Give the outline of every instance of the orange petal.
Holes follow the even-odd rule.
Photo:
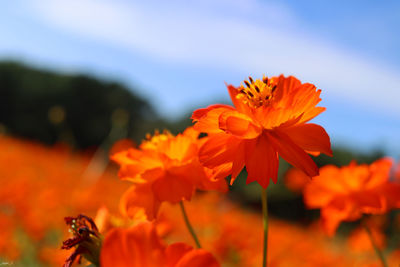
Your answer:
[[[220,114],[226,111],[234,110],[234,108],[230,106],[224,105],[214,105],[208,107],[204,109],[200,109],[193,112],[192,118],[193,122],[196,122],[194,126],[193,125],[194,129],[200,132],[213,133],[219,133],[223,131],[219,128],[219,118]]]
[[[215,190],[220,192],[225,193],[228,191],[228,186],[226,180],[222,178],[226,177],[230,174],[226,174],[218,173],[217,174],[218,168],[215,169],[215,173],[214,171],[206,168],[206,170],[210,172],[210,173],[207,177],[207,179],[203,179],[200,184],[196,185],[196,188],[204,191]]]
[[[167,172],[163,177],[155,181],[152,186],[154,194],[159,201],[168,201],[172,203],[177,203],[185,199],[190,200],[194,192],[194,185],[188,180],[180,176],[176,176],[172,175]]]
[[[221,192],[227,192],[227,182],[223,179],[214,179],[214,173],[209,169],[203,167],[197,159],[196,159],[186,165],[168,168],[168,172],[173,176],[180,177],[185,179],[193,184],[197,189],[204,190],[217,190]]]
[[[194,111],[191,117],[192,120],[196,122],[197,121],[201,119],[206,116],[209,111],[216,108],[228,108],[233,109],[233,107],[227,105],[221,104],[214,104],[216,105],[211,105],[206,108],[204,108],[198,109]]]
[[[330,139],[324,128],[316,124],[300,124],[302,125],[297,125],[290,127],[284,129],[285,134],[297,145],[304,150],[314,152],[321,152],[332,157],[332,153]]]
[[[236,111],[227,111],[220,114],[219,120],[219,127],[226,132],[240,138],[249,139],[253,139],[260,135],[263,130],[258,126],[253,123],[250,117]]]
[[[209,252],[203,249],[194,249],[185,254],[177,263],[174,267],[205,267],[203,266],[212,267],[219,267],[220,265],[213,255]]]
[[[322,152],[314,151],[305,150],[305,152],[315,157],[319,156],[321,153]]]
[[[244,114],[251,115],[251,109],[242,101],[236,98],[237,95],[239,91],[237,88],[231,85],[226,84],[229,93],[233,104],[238,111]]]
[[[321,214],[322,224],[325,231],[329,236],[333,236],[335,234],[336,230],[341,222],[344,221],[355,220],[361,217],[361,213],[356,212],[352,206],[350,201],[349,203],[345,197],[343,198],[338,198],[333,201],[328,205],[321,210]]]
[[[220,266],[219,264],[212,254],[202,249],[194,249],[190,246],[186,244],[182,243],[174,243],[166,248],[166,256],[167,262],[166,267],[200,267],[207,266],[216,267]]]
[[[314,107],[305,112],[304,112],[302,117],[301,120],[302,123],[305,123],[311,120],[326,110],[326,108],[324,107]]]
[[[196,142],[190,137],[182,134],[178,134],[175,138],[172,138],[162,144],[163,145],[160,149],[168,158],[176,160],[183,162],[192,160],[193,158],[197,158],[198,147]]]
[[[386,197],[379,194],[379,192],[370,191],[370,192],[366,191],[364,192],[356,192],[352,193],[349,197],[355,204],[356,202],[358,207],[363,213],[374,214],[378,214],[385,213],[387,210],[387,206]]]
[[[322,177],[318,176],[319,177],[314,177],[311,182],[306,185],[304,189],[304,202],[308,208],[320,208],[328,204],[334,197],[333,193],[332,192],[328,186],[322,186],[319,182],[318,184],[317,179],[323,179],[326,177]],[[304,174],[309,180],[310,178]]]
[[[120,170],[118,174],[121,179],[129,180],[135,182],[142,182],[143,178],[141,176],[144,172],[149,170],[159,168],[164,164],[160,160],[158,154],[154,151],[143,151],[132,148],[115,154],[110,158],[121,166]]]
[[[209,135],[208,139],[199,150],[199,159],[201,163],[205,166],[209,168],[213,168],[223,164],[230,163],[234,161],[236,151],[238,150],[238,147],[242,141],[242,140],[231,135],[224,133],[217,134]]]
[[[242,170],[245,164],[245,160],[246,146],[249,146],[251,142],[252,143],[254,143],[257,141],[255,140],[247,140],[240,143],[236,152],[235,151],[235,156],[232,165],[232,171],[230,184],[232,185],[235,180]]]
[[[111,227],[110,219],[111,215],[110,215],[109,211],[106,206],[101,206],[97,211],[94,221],[99,231],[99,232],[104,233],[108,231]]]
[[[133,219],[142,219],[152,220],[157,217],[158,212],[161,202],[155,198],[154,194],[151,188],[151,183],[141,184],[135,185],[129,188],[123,195],[120,200],[120,210],[122,214],[129,217]]]
[[[129,229],[121,229],[117,228],[110,231],[105,238],[102,245],[100,260],[102,267],[141,267],[145,266],[152,267],[165,266],[165,248],[158,237],[154,225],[149,223],[143,223]]]
[[[166,249],[167,267],[174,267],[185,254],[193,250],[194,249],[190,246],[184,243],[178,242],[180,243],[176,243],[169,245]]]
[[[305,83],[293,90],[290,96],[293,100],[291,104],[293,112],[300,114],[304,114],[302,116],[301,122],[305,123],[324,111],[325,111],[325,107],[315,107],[321,100],[320,95],[322,90],[317,90],[313,84]]]
[[[276,101],[281,101],[292,91],[300,85],[301,85],[301,83],[298,79],[293,76],[285,77],[282,75],[278,76],[280,77],[272,77],[272,79],[278,79],[276,91],[276,96],[275,94]]]
[[[189,127],[187,127],[182,134],[184,136],[188,137],[193,140],[197,140],[199,136],[200,133],[196,130],[195,130],[193,126]]]
[[[268,139],[278,152],[280,156],[292,165],[302,170],[311,177],[317,176],[319,172],[317,166],[307,153],[297,145],[285,134],[277,130],[273,131],[270,131],[267,133]]]
[[[301,114],[294,116],[293,111],[289,108],[281,108],[283,107],[276,108],[269,106],[265,107],[261,107],[256,110],[254,115],[258,121],[262,124],[263,128],[267,129],[271,129],[275,128],[279,126],[288,126],[293,125],[297,123],[301,120]]]
[[[263,188],[267,188],[269,184],[269,180],[272,179],[276,184],[279,165],[278,155],[277,152],[268,141],[267,137],[264,135],[262,135],[254,142],[247,144],[246,149],[246,157],[245,162],[248,175],[246,183],[257,181]]]
[[[371,164],[369,168],[370,172],[371,170],[371,175],[369,175],[366,185],[367,188],[373,188],[378,186],[384,183],[388,182],[390,176],[391,168],[393,163],[391,159],[389,158],[384,158],[379,160],[378,160]]]
[[[395,209],[396,209],[400,208],[400,184],[398,183],[387,183],[386,185],[381,188],[382,193],[385,197],[387,204],[388,208]]]
[[[229,176],[232,171],[232,163],[227,163],[217,166],[212,168],[212,169],[205,167],[205,170],[207,175],[210,180],[220,180],[228,176]]]

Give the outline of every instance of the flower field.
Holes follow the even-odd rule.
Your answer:
[[[320,154],[335,158],[329,135],[322,126],[311,121],[323,112],[330,112],[323,107],[323,92],[311,83],[303,83],[294,77],[281,75],[275,77],[249,78],[237,86],[226,85],[232,104],[216,104],[195,110],[191,116],[192,124],[176,135],[166,130],[147,134],[139,144],[126,139],[111,143],[105,160],[99,153],[105,146],[93,151],[75,150],[70,145],[58,144],[49,146],[4,134],[0,136],[0,265],[27,266],[172,266],[358,266],[398,266],[400,262],[400,216],[396,213],[400,206],[400,165],[388,157],[382,157],[370,163],[358,163],[354,160],[342,166],[316,164]],[[290,199],[301,199],[299,205],[305,209],[303,217],[289,220],[274,215],[274,192],[279,185]],[[259,203],[250,205],[232,192],[233,186],[252,189]],[[283,160],[293,166],[281,176]],[[278,207],[290,214],[295,212],[292,207],[282,204]]]

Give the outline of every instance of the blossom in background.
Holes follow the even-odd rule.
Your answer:
[[[59,249],[59,244],[63,238],[67,238],[68,234],[63,219],[66,214],[76,214],[83,213],[94,217],[99,207],[105,206],[114,214],[118,212],[118,199],[128,188],[127,184],[115,178],[115,170],[107,169],[101,176],[86,172],[91,159],[89,155],[81,153],[74,153],[64,146],[49,147],[36,143],[0,135],[0,240],[0,258],[5,261],[11,261],[18,266],[26,266],[24,260],[30,257],[34,257],[38,260],[30,265],[40,265],[61,266],[68,255],[68,251]],[[33,254],[30,249],[32,246],[36,247]]]
[[[253,211],[244,209],[242,205],[232,202],[226,195],[209,192],[208,193],[196,195],[187,207],[187,214],[193,220],[195,229],[201,238],[202,246],[212,253],[223,266],[238,267],[257,267],[261,266],[263,258],[262,252],[259,248],[264,236],[260,234],[263,228],[261,216]],[[332,243],[314,224],[308,226],[301,225],[271,217],[269,221],[270,230],[268,243],[270,244],[268,262],[269,266],[308,266],[366,266],[361,263],[351,254],[349,249],[341,242]],[[181,219],[179,206],[166,204],[160,212],[171,227],[171,231],[165,235],[166,240],[178,240],[185,243],[193,242],[187,232],[184,223]]]
[[[79,257],[78,262],[81,261],[80,257],[85,257],[88,261],[96,265],[99,265],[99,260],[100,250],[102,243],[102,237],[96,225],[92,219],[84,215],[79,215],[76,217],[66,217],[65,220],[66,224],[71,227],[69,231],[74,235],[72,237],[64,241],[63,242],[62,249],[66,249],[68,250],[73,248],[75,249],[69,257],[65,260],[64,267],[71,267],[76,258]]]
[[[153,137],[148,136],[147,140],[143,141],[139,148],[131,148],[112,155],[112,159],[120,165],[119,175],[121,179],[128,180],[135,184],[121,197],[121,210],[123,214],[133,218],[146,218],[149,220],[156,218],[159,209],[162,202],[166,201],[172,203],[177,203],[183,200],[190,200],[196,189],[205,190],[215,190],[226,192],[227,188],[226,181],[219,179],[213,179],[222,171],[216,171],[205,168],[200,164],[198,157],[199,146],[203,143],[205,139],[198,139],[199,132],[190,127],[181,134],[174,136],[168,132],[160,133],[156,133]]]
[[[320,175],[307,184],[304,190],[304,200],[308,208],[321,208],[321,213],[322,221],[324,228],[329,235],[333,235],[341,221],[353,221],[361,218],[363,214],[382,214],[387,212],[388,210],[400,207],[400,184],[389,180],[392,163],[391,159],[385,158],[376,161],[370,165],[365,164],[357,165],[354,161],[347,166],[341,168],[331,165],[325,166],[320,169]]]
[[[201,249],[195,249],[183,243],[176,243],[166,246],[158,236],[154,224],[145,222],[128,229],[118,228],[111,230],[104,240],[100,257],[101,267],[140,267],[144,266],[153,267],[199,267],[203,266],[216,267],[220,266],[216,259],[208,251]]]
[[[305,173],[300,170],[296,168],[290,168],[286,173],[284,178],[284,182],[287,188],[296,193],[302,193],[302,192],[305,187],[311,180]]]
[[[365,229],[366,228],[361,225],[355,229],[351,232],[347,242],[349,246],[353,251],[360,252],[373,251],[374,249],[371,243],[370,237],[368,233]],[[373,216],[369,218],[363,222],[368,228],[371,234],[376,245],[380,249],[384,249],[386,245],[386,237],[384,231],[384,227],[386,222],[386,218],[381,216]]]
[[[332,155],[329,136],[321,126],[308,122],[326,109],[322,107],[316,107],[320,100],[320,91],[314,85],[307,83],[303,84],[293,76],[286,77],[282,76],[253,80],[250,76],[248,81],[238,87],[227,85],[234,107],[226,105],[213,105],[203,109],[198,109],[193,113],[192,118],[195,123],[195,129],[208,134],[209,138],[201,148],[199,157],[202,164],[209,168],[220,168],[224,165],[232,176],[232,184],[245,165],[248,173],[247,183],[257,181],[264,189],[268,186],[270,178],[276,183],[279,164],[279,155],[291,164],[305,172],[310,177],[318,175],[318,169],[316,165],[308,154],[317,155],[321,153]]]

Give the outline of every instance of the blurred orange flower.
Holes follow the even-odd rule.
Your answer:
[[[193,226],[201,237],[202,246],[213,254],[223,266],[238,267],[257,267],[261,266],[263,255],[259,245],[263,242],[262,228],[262,217],[252,211],[234,203],[225,195],[208,192],[208,193],[196,195],[186,207],[188,216],[193,219]],[[347,246],[344,246],[342,242],[334,242],[326,237],[314,224],[307,226],[279,220],[271,216],[270,222],[268,266],[290,267],[311,266],[363,266],[350,252]],[[179,240],[186,243],[193,242],[188,234],[184,224],[180,217],[179,206],[166,204],[162,208],[161,212],[173,228],[166,236],[166,240]]]
[[[284,178],[284,182],[287,188],[296,193],[302,193],[302,192],[304,188],[311,180],[304,172],[296,168],[291,168],[291,169],[287,171]]]
[[[348,239],[348,243],[350,248],[354,251],[361,252],[372,251],[374,250],[373,246],[371,242],[371,238],[366,230],[361,225],[351,232],[351,233]],[[386,244],[386,237],[383,231],[385,221],[383,217],[378,216],[374,216],[363,222],[368,228],[371,234],[376,246],[380,249],[384,248]]]
[[[318,169],[316,165],[308,154],[317,155],[321,153],[332,155],[329,136],[321,126],[308,122],[326,109],[322,107],[316,107],[320,100],[320,91],[314,85],[307,83],[303,84],[293,76],[286,77],[282,75],[278,77],[258,79],[254,81],[251,77],[238,87],[227,85],[234,107],[223,105],[215,105],[196,110],[192,116],[196,129],[209,135],[209,139],[202,147],[200,151],[200,160],[207,168],[214,168],[223,166],[228,167],[233,182],[245,165],[248,173],[247,183],[257,181],[264,189],[268,186],[270,178],[276,183],[279,164],[278,155],[294,166],[302,170],[310,177],[318,175]]]
[[[134,147],[115,154],[110,157],[121,166],[119,173],[120,178],[133,182],[135,185],[130,188],[123,196],[121,200],[121,207],[122,213],[132,218],[145,217],[150,220],[154,219],[157,215],[161,203],[165,201],[172,203],[177,203],[183,200],[190,200],[196,189],[205,190],[217,190],[222,192],[226,192],[227,186],[225,181],[212,179],[217,173],[203,167],[200,163],[198,157],[198,152],[199,146],[204,140],[198,138],[199,133],[192,128],[187,128],[184,133],[174,136],[168,132],[158,133],[152,137],[148,136],[147,140],[143,141],[138,150]]]
[[[91,158],[84,154],[73,153],[65,147],[47,147],[39,144],[0,135],[0,256],[2,260],[12,261],[19,266],[26,266],[22,261],[29,257],[35,257],[38,261],[30,265],[50,265],[61,266],[65,259],[67,251],[59,249],[59,244],[63,235],[67,236],[63,221],[66,214],[77,213],[83,213],[93,216],[99,207],[104,205],[113,213],[118,213],[118,200],[121,194],[127,190],[127,185],[115,178],[116,174],[113,170],[108,169],[102,174],[96,174],[86,173]],[[33,253],[30,247],[35,246]]]
[[[392,162],[388,157],[374,162],[370,165],[364,164],[358,165],[354,162],[347,166],[340,168],[331,165],[325,166],[320,169],[320,175],[307,184],[304,190],[304,201],[309,208],[321,208],[322,221],[324,228],[328,234],[333,235],[341,221],[353,221],[361,218],[362,214],[382,214],[391,209],[400,207],[400,184],[389,181],[389,176]]]
[[[140,267],[144,266],[153,267],[158,267],[162,266],[169,267],[198,267],[205,266],[216,267],[220,266],[212,254],[202,249],[195,249],[183,243],[175,243],[168,246],[165,246],[157,235],[156,228],[153,223],[142,223],[128,229],[117,228],[109,232],[104,240],[100,256],[101,266],[106,267],[110,266],[115,267]]]

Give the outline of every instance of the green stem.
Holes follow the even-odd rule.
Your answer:
[[[181,209],[184,219],[186,226],[188,229],[196,244],[197,248],[201,248],[201,246],[196,234],[189,220],[184,206],[183,201],[180,201],[180,205]]]
[[[263,253],[263,265],[261,266],[265,267],[267,266],[267,262],[268,242],[268,215],[267,196],[267,189],[262,188],[261,191],[262,202],[263,222],[264,234]]]
[[[363,223],[362,223],[368,235],[372,245],[374,249],[376,254],[381,262],[383,267],[388,267],[388,265],[382,252],[378,247],[370,229],[365,222]]]

